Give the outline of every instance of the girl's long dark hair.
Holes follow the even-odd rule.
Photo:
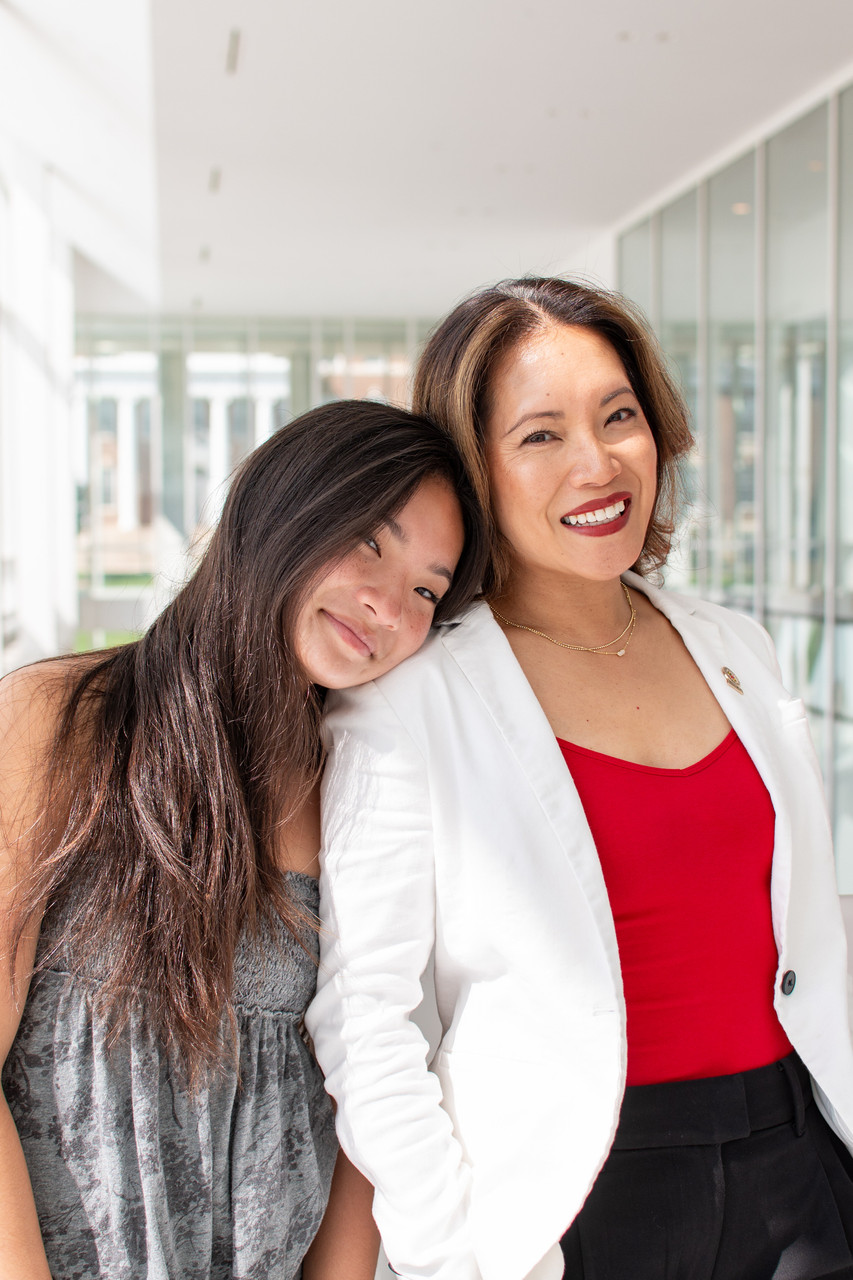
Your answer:
[[[126,1024],[138,997],[146,1019],[169,1051],[176,1051],[191,1082],[222,1056],[231,998],[235,949],[240,935],[277,914],[298,938],[306,922],[289,896],[274,854],[321,770],[320,725],[323,691],[312,685],[295,656],[291,635],[300,604],[320,575],[401,509],[424,478],[442,476],[459,493],[466,533],[465,550],[436,618],[448,615],[475,595],[486,562],[486,543],[480,513],[456,450],[441,430],[394,407],[351,401],[314,409],[275,434],[249,457],[236,474],[218,527],[193,577],[140,640],[97,656],[81,673],[80,660],[68,660],[63,706],[46,771],[44,814],[26,849],[31,870],[22,882],[12,956],[29,922],[60,905],[70,921],[63,942],[79,962],[107,954],[109,963],[99,998],[115,1037]]]

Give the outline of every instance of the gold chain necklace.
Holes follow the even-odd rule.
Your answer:
[[[620,657],[624,656],[632,638],[636,624],[636,613],[630,593],[625,583],[620,583],[624,592],[631,611],[631,615],[628,623],[621,633],[612,641],[599,646],[572,645],[558,640],[540,630],[507,619],[492,606],[490,606],[494,615],[507,626],[525,631],[545,639],[559,647],[573,651],[594,653],[600,656],[613,656]],[[627,635],[622,649],[614,652],[604,652],[620,641]]]

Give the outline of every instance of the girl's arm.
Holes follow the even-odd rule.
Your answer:
[[[373,1187],[340,1151],[336,1163],[328,1205],[319,1230],[303,1261],[302,1280],[374,1280],[379,1247],[379,1233],[372,1216]]]
[[[0,1062],[5,1063],[19,1026],[36,949],[38,927],[29,928],[20,949],[12,983],[10,965],[10,913],[24,855],[20,846],[38,815],[39,788],[37,782],[55,720],[45,688],[44,667],[17,672],[0,683]],[[51,1280],[41,1235],[31,1183],[19,1137],[5,1097],[0,1092],[0,1280]]]

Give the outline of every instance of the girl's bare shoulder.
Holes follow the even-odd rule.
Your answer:
[[[14,671],[0,679],[0,806],[8,839],[10,825],[24,823],[42,798],[41,785],[63,711],[73,685],[93,661],[88,655],[42,661]]]

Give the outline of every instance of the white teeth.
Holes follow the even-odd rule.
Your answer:
[[[621,500],[616,503],[593,511],[563,517],[562,523],[572,525],[586,525],[603,523],[615,519],[625,511],[625,502]]]

